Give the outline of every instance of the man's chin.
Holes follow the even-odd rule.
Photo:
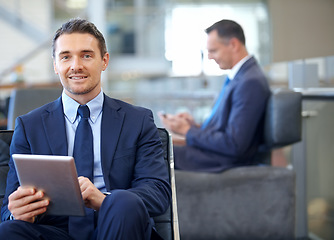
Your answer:
[[[227,66],[223,65],[219,65],[220,69],[224,70],[228,70],[229,68]]]
[[[89,93],[93,91],[98,91],[97,89],[101,90],[100,89],[102,88],[98,85],[100,84],[93,85],[79,84],[73,84],[69,85],[63,85],[64,88],[67,93],[74,96],[74,95],[78,96],[80,95],[84,95]]]
[[[88,93],[92,91],[92,89],[80,88],[69,88],[65,89],[68,90],[66,91],[73,95],[83,95]]]

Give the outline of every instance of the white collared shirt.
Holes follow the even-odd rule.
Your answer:
[[[229,79],[232,81],[244,63],[252,57],[251,55],[248,55],[242,59],[236,64],[233,67],[228,74]]]

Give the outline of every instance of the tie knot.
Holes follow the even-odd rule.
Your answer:
[[[228,85],[230,81],[229,77],[227,76],[225,81],[225,85]]]
[[[90,111],[87,105],[80,105],[78,109],[78,114],[83,118],[84,118],[88,119],[90,116]]]

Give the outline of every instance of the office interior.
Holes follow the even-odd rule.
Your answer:
[[[208,59],[205,47],[206,36],[204,29],[222,18],[236,20],[244,28],[247,48],[250,54],[254,55],[262,67],[273,91],[280,89],[288,89],[302,93],[302,142],[273,151],[272,165],[291,168],[296,172],[296,215],[295,238],[324,239],[334,239],[334,193],[332,185],[334,181],[334,129],[333,125],[334,111],[334,15],[334,0],[328,0],[141,0],[0,0],[0,27],[1,37],[0,44],[0,121],[1,129],[8,129],[8,108],[11,94],[15,88],[61,87],[57,75],[54,73],[51,54],[51,40],[55,31],[66,20],[76,17],[86,18],[96,24],[106,38],[108,50],[111,56],[109,66],[102,76],[103,89],[109,96],[152,109],[157,126],[162,126],[157,115],[159,111],[174,113],[185,111],[192,113],[197,121],[201,122],[209,113],[214,99],[222,85],[227,71],[220,70],[214,61]]]

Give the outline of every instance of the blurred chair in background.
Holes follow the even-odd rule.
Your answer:
[[[8,164],[10,156],[9,146],[10,146],[11,141],[13,133],[13,130],[0,130],[0,208],[2,206],[6,188],[6,183],[7,175],[9,168]],[[0,221],[1,223],[1,218]]]
[[[18,116],[25,114],[34,109],[52,101],[60,97],[62,92],[62,88],[55,88],[57,87],[51,88],[18,88],[13,90],[10,96],[8,111],[7,126],[8,130],[14,129],[15,125],[15,121]]]

